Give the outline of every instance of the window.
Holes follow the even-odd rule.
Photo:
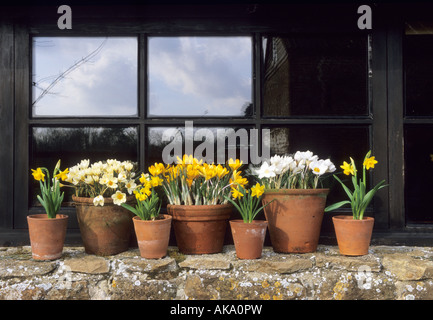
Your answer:
[[[433,63],[431,58],[433,54],[433,36],[431,27],[418,24],[407,24],[406,34],[404,38],[405,101],[403,118],[404,128],[405,182],[405,201],[406,223],[411,224],[433,223],[433,214],[429,211],[430,205],[429,199],[433,189],[431,184],[433,168],[433,125],[432,121],[433,113],[432,105],[433,101]]]
[[[126,117],[137,116],[137,90],[138,86],[137,39],[132,37],[33,37],[33,84],[32,117],[66,117],[70,116],[83,117],[89,117],[93,116],[108,117],[122,116]]]
[[[309,149],[323,158],[330,158],[337,165],[350,156],[361,158],[371,145],[371,118],[369,94],[369,37],[365,35],[269,35],[167,36],[141,34],[133,37],[33,37],[32,98],[28,124],[30,140],[29,166],[33,168],[40,165],[53,166],[60,157],[64,166],[74,165],[85,157],[93,161],[111,158],[136,161],[142,170],[152,163],[162,161],[163,153],[174,138],[184,143],[186,121],[192,121],[194,135],[205,129],[212,133],[212,137],[199,136],[192,145],[195,152],[204,141],[209,141],[214,148],[198,150],[209,161],[227,160],[231,155],[251,157],[252,148],[260,158],[264,148],[269,148],[271,154],[282,154]],[[246,132],[245,139],[232,139],[217,133],[226,130]],[[29,208],[34,211],[38,202],[33,198],[35,185],[29,188]],[[329,201],[345,196],[335,187]],[[17,226],[24,226],[24,220],[17,218]],[[258,141],[249,131],[256,130]],[[328,179],[329,186],[334,183],[333,179]],[[223,145],[223,152],[216,147]]]

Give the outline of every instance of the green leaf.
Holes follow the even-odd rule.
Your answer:
[[[349,204],[351,204],[351,202],[347,200],[339,202],[338,202],[327,207],[326,207],[324,211],[327,212],[332,211],[341,207],[344,205]]]

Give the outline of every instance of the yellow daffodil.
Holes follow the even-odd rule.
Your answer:
[[[40,181],[40,180],[44,181],[45,174],[43,173],[41,168],[37,168],[36,170],[30,169],[32,170],[32,174],[35,180]]]
[[[240,198],[244,196],[238,189],[234,188],[231,189],[232,195],[232,197],[235,199]]]
[[[340,166],[344,171],[342,172],[346,175],[354,174],[354,169],[352,165],[344,161],[342,166]]]
[[[238,159],[234,160],[231,157],[228,162],[229,167],[234,171],[238,169],[241,165],[242,167],[243,162]]]
[[[247,179],[242,177],[240,171],[234,171],[233,174],[233,178],[230,179],[230,183],[233,183],[238,184],[242,186],[246,185],[248,182],[248,180]]]
[[[374,165],[378,163],[378,161],[376,161],[374,156],[368,158],[366,158],[363,164],[366,168],[368,171],[370,168],[374,168]]]
[[[56,176],[55,174],[55,178],[59,179],[60,180],[65,181],[68,177],[69,170],[67,167],[64,171],[60,171]]]
[[[264,192],[265,186],[258,183],[257,182],[255,186],[251,188],[251,196],[256,196],[258,199]]]

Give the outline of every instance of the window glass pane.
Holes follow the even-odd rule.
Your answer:
[[[433,89],[433,35],[424,34],[420,35],[413,34],[405,36],[405,48],[404,52],[405,70],[405,97],[406,101],[405,106],[405,114],[408,116],[433,116]]]
[[[89,159],[91,162],[102,161],[109,159],[116,159],[120,161],[129,160],[133,162],[138,162],[138,127],[80,127],[76,128],[64,127],[33,127],[31,140],[32,156],[30,160],[30,168],[34,169],[41,166],[45,167],[51,172],[59,159],[61,159],[61,169],[73,166],[85,159]],[[31,205],[37,204],[36,196],[39,186],[35,183],[30,183],[30,189]],[[65,202],[70,201],[71,192],[65,192]],[[68,196],[66,200],[66,193]]]
[[[206,127],[192,126],[193,127],[182,126],[178,127],[152,127],[148,129],[148,155],[147,164],[151,165],[156,162],[162,162],[169,163],[176,162],[176,154],[182,155],[186,152],[188,141],[192,142],[192,151],[198,159],[202,159],[208,163],[223,163],[231,158],[238,158],[245,159],[244,164],[250,161],[251,132],[250,128],[240,127]]]
[[[150,37],[148,45],[148,62],[149,116],[240,116],[251,115],[252,109],[252,41],[250,37]]]
[[[323,159],[329,158],[334,164],[337,169],[334,173],[338,175],[345,182],[347,182],[348,176],[343,175],[340,167],[344,161],[349,162],[351,156],[356,163],[362,163],[365,155],[369,149],[369,128],[365,126],[354,126],[334,125],[330,126],[320,125],[315,126],[297,125],[292,125],[288,127],[272,127],[268,144],[271,156],[275,154],[283,155],[286,154],[293,154],[297,151],[304,151],[309,150]],[[328,196],[328,205],[340,201],[347,200],[347,196],[339,183],[330,175],[328,179],[323,179],[324,187],[330,187],[330,192]],[[331,225],[331,214],[325,216],[324,221],[324,225]]]
[[[405,171],[404,175],[405,179],[406,218],[408,223],[433,223],[433,214],[431,210],[431,196],[433,192],[433,125],[419,125],[417,126],[409,126],[405,128]]]
[[[137,116],[137,56],[137,37],[34,37],[33,42],[33,73],[32,86],[33,90],[32,113],[33,117],[52,117],[75,116],[81,117],[96,116],[104,117],[125,116]]]
[[[264,66],[264,83],[263,87],[264,107],[264,115],[272,117],[308,116],[339,116],[368,115],[368,95],[367,76],[368,72],[367,41],[367,36],[307,36],[303,35],[282,37],[278,36],[271,36],[263,38]]]

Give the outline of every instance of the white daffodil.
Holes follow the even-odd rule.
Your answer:
[[[106,183],[107,187],[114,189],[116,189],[118,186],[118,179],[114,177],[113,178],[112,176],[107,178],[107,182]]]
[[[130,180],[126,182],[125,187],[126,187],[129,194],[131,195],[137,186],[135,182],[133,181],[135,180]]]
[[[117,192],[111,196],[113,200],[113,203],[120,206],[121,204],[126,202],[126,194],[119,191],[115,191]]]
[[[104,199],[102,195],[99,195],[93,199],[93,202],[94,206],[104,206]]]
[[[118,175],[117,180],[118,178],[118,182],[125,183],[127,180],[127,176],[125,172],[123,171],[121,171]]]
[[[84,180],[85,183],[91,185],[95,184],[94,183],[94,181],[93,176],[86,176]]]

